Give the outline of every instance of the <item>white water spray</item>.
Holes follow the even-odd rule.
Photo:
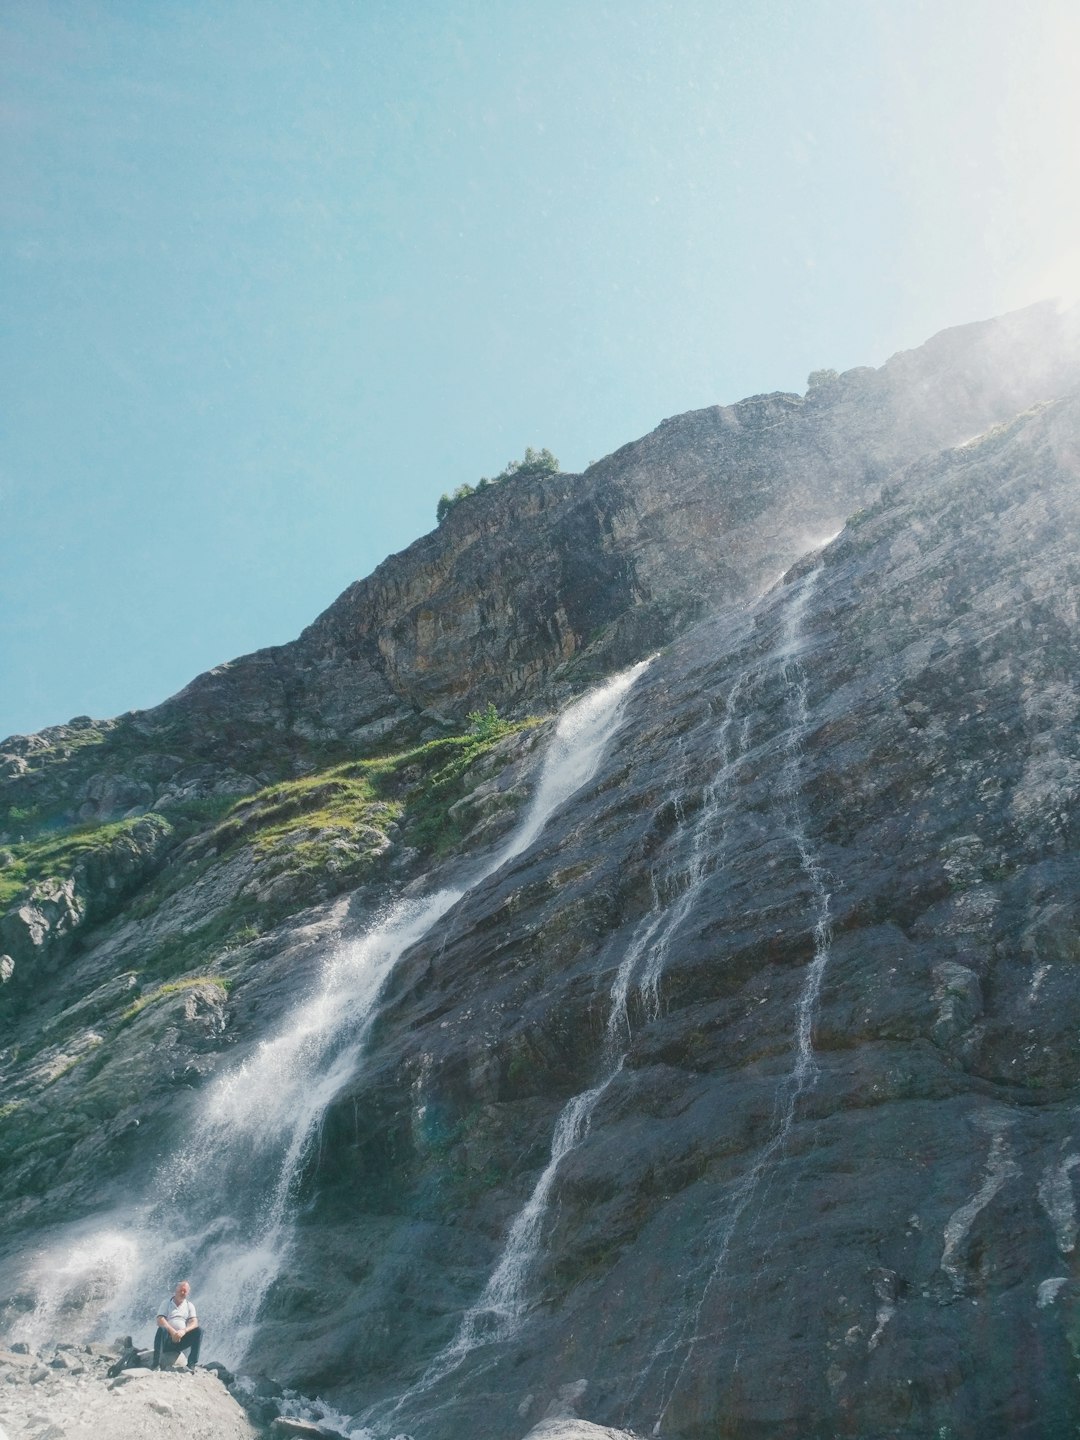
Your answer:
[[[690,853],[682,878],[681,893],[666,913],[659,937],[642,948],[647,958],[638,985],[648,1019],[658,1019],[661,1010],[660,984],[666,965],[672,939],[679,931],[694,905],[699,888],[708,875],[714,874],[721,857],[721,842],[724,838],[723,827],[719,825],[722,803],[728,795],[737,759],[731,749],[731,732],[734,715],[739,704],[745,677],[740,676],[730,690],[717,737],[720,765],[704,791],[700,815],[691,835]]]
[[[781,1119],[785,1137],[790,1125],[796,1100],[817,1069],[812,1042],[812,1028],[819,1001],[823,977],[831,951],[832,929],[829,895],[825,871],[809,842],[801,800],[800,771],[801,750],[809,725],[806,670],[801,663],[803,617],[821,574],[820,567],[807,576],[788,614],[783,660],[782,677],[787,690],[790,719],[785,750],[783,793],[788,802],[790,829],[802,868],[811,888],[814,912],[814,953],[796,1004],[796,1059],[788,1085],[790,1097],[783,1100]]]
[[[400,957],[428,934],[466,894],[532,844],[554,812],[591,777],[619,721],[626,695],[649,661],[643,661],[577,701],[562,715],[548,744],[536,790],[526,814],[504,845],[456,886],[399,904],[359,940],[339,946],[329,959],[319,991],[299,1007],[289,1024],[192,1102],[199,1109],[186,1143],[159,1169],[141,1212],[122,1219],[123,1253],[91,1295],[103,1326],[134,1329],[143,1325],[175,1281],[177,1269],[197,1271],[199,1312],[211,1318],[215,1353],[229,1365],[239,1364],[254,1332],[261,1304],[287,1253],[291,1229],[291,1204],[300,1169],[328,1105],[357,1069],[385,982]],[[39,1288],[38,1331],[58,1331],[60,1312],[87,1289],[87,1272],[102,1270],[97,1258],[108,1236],[117,1232],[111,1227],[45,1259],[42,1272],[59,1276],[49,1293]]]
[[[70,1318],[86,1308],[97,1310],[118,1291],[137,1259],[137,1243],[120,1229],[101,1229],[72,1240],[61,1255],[44,1252],[36,1256],[30,1274],[30,1285],[36,1300],[34,1311],[20,1321],[19,1337],[39,1349],[60,1339],[70,1339]]]

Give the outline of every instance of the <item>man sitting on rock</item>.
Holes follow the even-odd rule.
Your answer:
[[[194,1304],[189,1300],[190,1286],[188,1280],[182,1280],[157,1315],[157,1330],[154,1343],[154,1356],[151,1368],[156,1370],[161,1367],[164,1356],[174,1357],[183,1351],[188,1350],[187,1367],[193,1369],[198,1361],[202,1333],[197,1318]]]

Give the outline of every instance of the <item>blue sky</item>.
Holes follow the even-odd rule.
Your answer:
[[[348,584],[433,525],[438,494],[542,445],[576,470],[677,412],[769,389],[803,389],[810,368],[880,362],[942,328],[1072,288],[1080,271],[1079,116],[1073,74],[1080,22],[1074,4],[857,0],[571,3],[342,0],[6,0],[0,15],[0,283],[2,287],[0,497],[0,735],[155,704],[210,665],[294,636]]]

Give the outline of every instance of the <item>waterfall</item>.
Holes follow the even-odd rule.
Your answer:
[[[823,569],[820,565],[805,576],[785,609],[781,643],[770,658],[776,666],[782,690],[786,721],[778,799],[783,822],[811,892],[813,953],[802,980],[794,1006],[791,1067],[777,1088],[771,1133],[738,1183],[710,1241],[711,1262],[697,1298],[654,1350],[653,1364],[666,1354],[669,1358],[661,1383],[661,1402],[654,1430],[657,1436],[674,1394],[701,1339],[700,1322],[707,1298],[723,1276],[735,1231],[774,1159],[783,1150],[792,1126],[798,1099],[816,1079],[817,1067],[812,1038],[824,975],[831,952],[832,930],[827,874],[810,841],[805,821],[800,785],[802,748],[809,727],[808,678],[802,658],[805,646],[803,627],[805,615]],[[748,734],[748,719],[743,726],[743,748]]]
[[[669,911],[654,944],[651,935],[643,950],[646,960],[638,985],[648,1018],[655,1019],[661,1014],[660,983],[666,963],[672,938],[677,934],[693,906],[699,886],[715,871],[722,854],[717,842],[724,837],[717,829],[722,804],[728,793],[737,759],[742,750],[732,754],[731,735],[733,720],[744,688],[745,676],[740,675],[728,693],[724,715],[716,738],[721,763],[704,792],[701,814],[692,834],[689,859],[685,869],[681,893]]]
[[[831,898],[826,886],[826,874],[808,839],[802,805],[800,781],[800,759],[803,742],[809,726],[806,670],[801,662],[803,617],[821,574],[820,566],[808,575],[788,613],[781,676],[786,689],[790,721],[787,732],[782,790],[788,806],[790,832],[811,891],[814,916],[814,953],[796,1004],[795,1050],[796,1058],[780,1108],[781,1134],[787,1135],[798,1096],[815,1075],[817,1067],[812,1044],[812,1028],[820,996],[821,986],[832,945]]]
[[[576,1096],[565,1106],[556,1125],[549,1160],[528,1201],[513,1222],[499,1260],[479,1300],[465,1312],[453,1340],[433,1359],[416,1385],[399,1398],[385,1418],[395,1416],[409,1400],[421,1395],[458,1368],[467,1355],[481,1346],[511,1337],[525,1313],[526,1283],[542,1238],[542,1227],[554,1182],[560,1163],[586,1136],[596,1104],[614,1077],[614,1071],[593,1088]]]
[[[82,1255],[93,1265],[101,1328],[136,1330],[150,1325],[155,1308],[181,1273],[195,1272],[200,1313],[212,1319],[215,1354],[233,1367],[241,1361],[252,1336],[260,1306],[288,1251],[295,1184],[327,1106],[358,1068],[382,990],[398,959],[426,936],[463,897],[534,842],[554,812],[591,778],[620,719],[626,695],[649,661],[641,662],[576,701],[560,718],[549,741],[531,805],[506,842],[453,885],[425,897],[396,903],[357,941],[340,944],[329,957],[318,991],[297,1008],[287,1025],[191,1100],[195,1113],[186,1139],[153,1175],[143,1207],[40,1257],[31,1282],[39,1298],[34,1339],[53,1338],[61,1311],[79,1297],[90,1298]]]
[[[544,1229],[560,1164],[585,1139],[599,1101],[622,1069],[632,1037],[627,999],[635,982],[647,1017],[655,1018],[660,1008],[659,988],[670,945],[693,906],[698,890],[715,868],[722,808],[737,759],[730,752],[730,732],[742,684],[739,680],[729,694],[717,736],[720,764],[703,792],[701,808],[689,834],[687,859],[682,860],[682,847],[661,880],[653,871],[651,907],[635,929],[611,986],[598,1083],[567,1101],[556,1122],[548,1161],[508,1232],[501,1254],[480,1298],[466,1311],[451,1342],[434,1357],[418,1381],[381,1415],[383,1425],[453,1372],[476,1349],[511,1338],[527,1316],[528,1285],[542,1249]],[[662,897],[674,889],[679,893],[670,905]],[[367,1418],[372,1419],[381,1408],[377,1405]]]

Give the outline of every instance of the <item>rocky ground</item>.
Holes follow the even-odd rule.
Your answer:
[[[290,1440],[347,1440],[340,1431],[325,1424],[273,1411],[282,1402],[280,1387],[239,1382],[247,1407],[242,1407],[224,1383],[233,1379],[221,1366],[187,1368],[181,1359],[173,1367],[155,1372],[146,1367],[147,1357],[118,1371],[123,1359],[136,1360],[126,1341],[113,1344],[61,1344],[41,1353],[17,1342],[11,1350],[0,1350],[0,1440]],[[530,1430],[524,1440],[635,1440],[631,1433],[599,1426],[573,1417],[576,1388],[571,1386],[551,1403],[552,1414]],[[277,1390],[277,1399],[259,1398],[259,1390]]]
[[[153,1372],[142,1367],[111,1375],[121,1352],[116,1346],[71,1344],[40,1354],[25,1348],[0,1352],[0,1436],[5,1440],[131,1440],[254,1440],[264,1432],[256,1428],[216,1374],[200,1367],[191,1373],[179,1365],[168,1371]]]
[[[591,1423],[570,1418],[557,1418],[542,1422],[528,1433],[524,1440],[633,1440],[632,1435],[628,1432],[595,1425]]]

